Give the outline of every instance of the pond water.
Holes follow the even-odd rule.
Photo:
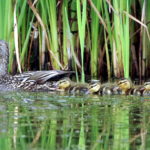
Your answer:
[[[94,96],[76,96],[62,95],[54,93],[38,93],[30,92],[32,93],[20,92],[17,93],[13,92],[0,93],[0,147],[4,150],[69,150],[132,150],[146,150],[150,149],[150,101],[150,97],[117,96],[106,96],[102,97]]]

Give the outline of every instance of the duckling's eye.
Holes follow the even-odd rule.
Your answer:
[[[60,81],[59,80],[59,84],[67,82],[64,80]]]
[[[90,86],[91,88],[95,87],[95,84]]]
[[[93,88],[97,86],[99,84],[97,83],[93,84],[89,87]]]
[[[118,85],[122,84],[122,82],[118,82]]]
[[[126,81],[120,81],[119,84],[127,83],[126,82]]]
[[[145,86],[150,85],[150,82],[144,84]]]

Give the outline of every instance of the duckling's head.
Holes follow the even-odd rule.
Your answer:
[[[143,88],[142,95],[145,96],[150,96],[150,81],[146,82],[145,81]]]
[[[3,76],[7,74],[7,66],[8,68],[7,64],[8,66],[9,52],[8,45],[4,40],[0,40],[0,76]]]
[[[144,85],[144,89],[148,91],[150,90],[150,82],[145,82]]]
[[[132,88],[132,84],[130,80],[128,79],[123,79],[119,81],[117,82],[119,83],[117,83],[119,87],[122,91],[126,93],[126,92]]]
[[[60,80],[56,83],[55,87],[56,85],[57,89],[65,90],[69,88],[71,85],[71,80],[69,78],[65,78],[65,79]]]
[[[88,92],[92,94],[92,93],[96,93],[100,90],[101,86],[101,84],[98,80],[97,82],[93,82],[89,84]]]

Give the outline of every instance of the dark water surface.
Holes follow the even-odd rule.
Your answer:
[[[0,93],[0,147],[4,150],[75,150],[121,150],[150,150],[150,97],[117,96],[106,96],[102,97],[92,96],[74,96],[46,93],[29,93],[21,92],[17,93],[12,92],[8,93]]]

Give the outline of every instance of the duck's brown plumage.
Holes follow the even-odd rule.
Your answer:
[[[59,79],[74,73],[73,71],[54,70],[44,71],[36,71],[24,72],[24,73],[13,76],[9,75],[7,70],[9,55],[9,50],[8,45],[4,40],[0,40],[0,91],[14,90],[18,90],[20,89],[36,91],[37,90],[49,90],[49,86],[52,84],[47,82],[48,81],[58,80]]]

